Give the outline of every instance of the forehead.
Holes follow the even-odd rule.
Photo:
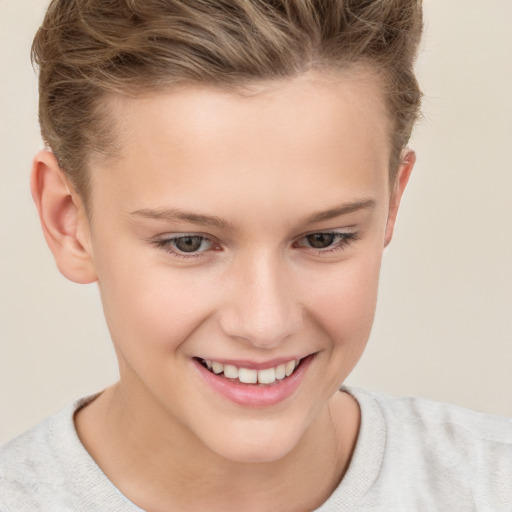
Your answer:
[[[258,205],[271,207],[288,190],[290,196],[326,194],[335,188],[339,194],[344,184],[348,194],[366,196],[386,186],[390,152],[389,137],[389,121],[377,81],[369,74],[361,73],[347,77],[307,75],[278,82],[262,83],[252,89],[236,92],[204,87],[183,87],[173,91],[136,98],[111,98],[108,106],[114,118],[115,129],[121,141],[119,155],[92,168],[92,195],[115,187],[117,196],[121,196],[135,208],[145,202],[152,205],[168,201],[184,201],[195,193],[203,195],[203,203],[231,194],[235,200],[246,192],[259,198]],[[101,187],[94,184],[101,181]]]

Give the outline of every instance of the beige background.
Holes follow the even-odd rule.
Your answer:
[[[413,394],[456,403],[487,412],[512,415],[512,0],[489,0],[484,3],[471,0],[425,0],[426,33],[417,69],[425,92],[424,119],[418,127],[411,145],[418,153],[418,163],[405,198],[394,242],[385,255],[380,300],[375,326],[366,355],[348,382],[394,394]],[[70,284],[58,273],[43,240],[29,192],[28,180],[32,154],[40,147],[36,113],[36,80],[29,63],[29,48],[47,0],[0,0],[0,443],[81,396],[101,389],[116,379],[116,365],[95,287]]]

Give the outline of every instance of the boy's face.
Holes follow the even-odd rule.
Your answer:
[[[118,99],[111,104],[123,142],[121,158],[91,168],[92,191],[91,224],[82,215],[77,232],[89,254],[99,282],[106,317],[120,363],[122,394],[127,415],[146,417],[148,430],[158,424],[161,431],[178,432],[232,461],[277,460],[298,445],[305,434],[326,416],[329,401],[361,356],[373,322],[382,250],[390,238],[398,201],[392,202],[388,183],[389,125],[377,85],[368,77],[329,80],[311,76],[271,84],[252,95],[238,95],[207,88],[190,88],[140,99]],[[244,379],[252,379],[257,369],[275,368],[294,359],[303,360],[293,375],[271,384],[247,384],[212,373],[204,365],[205,359],[246,369]],[[398,187],[398,198],[407,179],[403,178]],[[272,381],[272,370],[260,374]]]

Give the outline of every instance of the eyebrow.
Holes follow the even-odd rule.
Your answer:
[[[199,225],[218,228],[228,230],[226,229],[234,230],[235,226],[231,223],[219,217],[189,212],[178,209],[159,209],[155,210],[149,209],[142,209],[131,212],[130,215],[151,219],[169,221],[173,221],[180,220]]]
[[[371,209],[375,207],[376,203],[374,199],[365,199],[347,203],[322,211],[314,213],[301,219],[301,222],[305,224],[312,224],[328,220],[357,211],[365,209]]]
[[[168,221],[183,221],[198,225],[228,230],[236,230],[235,225],[219,217],[189,212],[178,209],[140,209],[130,213],[130,215],[150,219]],[[360,210],[373,208],[376,204],[373,199],[366,199],[343,204],[332,208],[314,213],[300,219],[300,224],[312,224],[328,220]]]

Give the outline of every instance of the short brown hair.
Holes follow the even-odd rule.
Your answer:
[[[422,30],[421,0],[52,0],[32,46],[32,59],[39,67],[39,112],[42,135],[79,192],[87,199],[87,164],[94,153],[107,154],[112,153],[113,135],[101,105],[107,94],[142,94],[149,91],[169,89],[177,85],[202,84],[231,88],[239,88],[257,81],[292,77],[311,69],[343,69],[353,64],[366,64],[376,71],[381,80],[392,125],[390,174],[392,179],[398,167],[400,152],[407,143],[418,115],[421,95],[413,70],[413,66]]]

